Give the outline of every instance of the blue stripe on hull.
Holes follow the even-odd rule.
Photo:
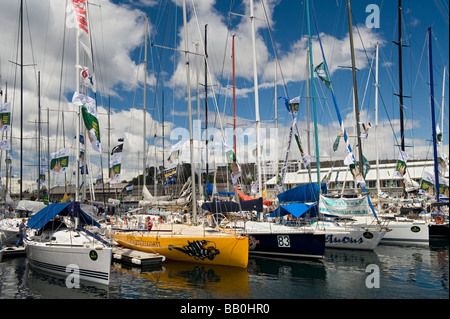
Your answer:
[[[38,261],[28,258],[28,260],[32,266],[45,271],[49,271],[55,273],[65,276],[67,276],[71,273],[66,272],[66,266],[51,264]],[[92,281],[91,277],[98,280],[107,281],[109,280],[109,274],[105,272],[93,271],[85,269],[79,269],[81,279]]]
[[[249,253],[256,254],[279,255],[281,256],[292,257],[322,258],[324,256],[325,248],[325,234],[308,234],[302,233],[296,234],[290,233],[262,234],[254,233],[249,235]]]

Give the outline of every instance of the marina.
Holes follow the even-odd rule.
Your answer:
[[[83,0],[53,1],[5,0],[0,16],[5,26],[0,35],[0,300],[21,303],[25,300],[84,300],[106,313],[111,306],[102,307],[98,300],[145,300],[150,310],[171,318],[188,315],[216,316],[262,314],[276,316],[311,300],[414,300],[449,300],[449,205],[448,3],[438,0],[427,6],[415,0],[382,3],[366,4],[349,0],[307,0],[299,2],[255,0],[230,1],[228,9],[222,1],[106,1],[96,4]],[[344,309],[345,303],[331,303],[330,308]],[[134,307],[120,309],[133,316]]]

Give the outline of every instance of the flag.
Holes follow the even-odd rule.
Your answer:
[[[121,155],[119,154],[110,159],[110,164],[109,173],[110,183],[116,183],[119,181],[121,168]]]
[[[406,165],[408,157],[408,154],[405,152],[400,150],[396,166],[396,169],[394,175],[395,176],[403,178],[406,172]]]
[[[66,172],[68,168],[69,156],[69,151],[70,151],[69,147],[65,147],[67,148],[62,149],[59,151],[51,154],[51,158],[50,169],[52,173],[56,174],[60,174]]]
[[[231,173],[232,185],[236,185],[238,179],[241,175],[241,170],[240,166],[237,162],[236,156],[232,148],[231,148],[224,143],[224,145],[226,152],[226,156],[229,167],[230,173]]]
[[[442,172],[445,171],[447,171],[449,166],[449,161],[447,155],[444,153],[440,152],[439,151],[437,160],[438,166],[438,170]]]
[[[369,163],[367,159],[363,156],[363,160],[364,174],[364,179],[366,178],[368,171],[369,173],[370,168],[371,168]]]
[[[77,36],[79,42],[88,56],[92,64],[92,56],[90,47],[89,42],[90,44],[89,33],[89,28],[87,16],[87,5],[86,0],[73,0],[72,3],[74,11],[73,12],[74,20],[74,24],[80,31]]]
[[[420,185],[420,193],[424,194],[433,195],[435,194],[434,175],[426,171],[424,171]]]
[[[171,177],[173,178],[170,178],[167,182],[163,183],[163,187],[165,188],[165,186],[176,182],[176,178],[175,177]]]
[[[42,185],[44,184],[46,179],[47,163],[47,159],[45,158],[41,158],[40,165],[39,181],[40,185]]]
[[[366,183],[362,175],[361,174],[357,164],[355,163],[351,164],[350,163],[349,167],[354,179],[354,181],[356,184],[360,184],[361,187],[364,187]]]
[[[120,144],[114,147],[113,148],[111,152],[111,155],[114,155],[112,154],[122,152],[123,148],[123,144]]]
[[[294,114],[292,115],[296,116],[298,112],[299,106],[300,97],[299,96],[294,98],[289,101],[286,97],[279,97],[279,99],[283,99],[285,101],[285,105],[289,113]]]
[[[102,174],[98,174],[95,182],[95,186],[102,186],[103,184],[103,178]]]
[[[74,66],[82,71],[80,71],[81,82],[83,85],[85,87],[90,89],[94,92],[96,92],[95,77],[95,75],[89,71],[89,68],[84,66],[78,65]]]
[[[333,170],[333,166],[332,169],[331,167],[327,173],[326,173],[321,182],[322,183],[326,183],[328,185],[331,179],[332,172]]]
[[[362,123],[363,131],[361,134],[361,138],[367,138],[368,136],[368,132],[371,127],[372,127],[371,123],[366,124]]]
[[[333,145],[333,151],[335,152],[338,148],[340,141],[340,139],[342,135],[342,132],[341,134],[337,136]]]
[[[7,102],[1,105],[0,106],[0,113],[1,121],[0,126],[1,124],[0,131],[10,131],[11,129],[11,103],[9,102]]]
[[[89,134],[89,139],[94,150],[101,153],[101,144],[99,126],[97,111],[97,107],[94,99],[84,95],[75,92],[72,99],[72,103],[81,107],[82,114],[84,123]]]
[[[442,176],[440,176],[439,179],[439,193],[440,195],[449,196],[449,179],[446,178]]]
[[[332,92],[334,92],[333,91],[327,70],[324,62],[321,62],[315,69],[315,71],[317,75]]]
[[[311,159],[310,155],[305,152],[304,151],[301,144],[297,128],[294,122],[295,135],[294,133],[294,135],[296,142],[303,160],[304,167],[307,168],[309,165],[311,161]]]
[[[437,144],[440,145],[442,144],[443,138],[443,134],[440,129],[439,125],[437,125],[436,130],[436,134]]]
[[[168,163],[173,163],[177,164],[180,152],[183,142],[184,141],[180,141],[174,145],[171,149],[171,152],[167,160],[170,162]]]

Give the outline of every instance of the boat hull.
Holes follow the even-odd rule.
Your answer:
[[[247,232],[249,239],[249,253],[257,255],[280,256],[284,257],[305,258],[311,258],[318,259],[323,258],[325,250],[325,234],[305,233],[292,233],[288,232],[282,233],[257,233]]]
[[[429,245],[429,229],[426,223],[424,222],[391,221],[387,226],[390,230],[385,235],[381,241],[382,244],[408,244]]]
[[[378,245],[381,241],[386,233],[386,231],[376,230],[361,230],[335,231],[327,229],[323,231],[326,233],[326,248],[348,249],[357,250],[374,250]]]
[[[117,232],[114,236],[114,240],[121,246],[137,250],[153,253],[157,253],[164,256],[169,260],[188,262],[202,263],[212,265],[220,265],[246,268],[248,263],[248,238],[244,236],[189,236],[173,234],[171,235],[162,235],[155,232]]]
[[[54,274],[66,277],[72,274],[80,274],[80,280],[92,282],[94,283],[108,285],[110,280],[110,274],[112,255],[112,249],[103,247],[95,247],[60,245],[56,245],[34,242],[29,242],[26,246],[26,254],[28,262],[33,268]]]
[[[444,224],[438,224],[430,223],[429,226],[429,237],[432,238],[449,238],[450,231],[449,224],[448,222]]]

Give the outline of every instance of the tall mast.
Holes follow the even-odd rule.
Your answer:
[[[145,55],[144,60],[144,82],[143,103],[143,156],[143,189],[146,185],[146,159],[147,155],[146,148],[146,97],[147,75],[147,44],[148,22],[148,15],[146,16],[145,27],[145,39],[144,44],[145,42],[144,55]]]
[[[307,17],[308,39],[309,43],[310,77],[310,83],[311,95],[313,107],[314,126],[315,134],[316,156],[317,184],[318,182],[319,195],[321,191],[320,169],[319,154],[319,147],[317,129],[316,103],[315,96],[314,73],[313,63],[311,35],[310,24],[309,0],[306,1],[307,11]]]
[[[405,152],[404,129],[404,118],[403,91],[402,68],[402,26],[401,19],[402,13],[401,0],[398,0],[398,42],[393,42],[398,45],[398,49],[399,79],[399,95],[398,93],[400,104],[400,122],[401,142],[401,150]]]
[[[377,178],[376,182],[377,192],[379,195],[381,191],[380,185],[379,172],[379,160],[378,139],[378,85],[378,55],[379,45],[377,42],[376,47],[376,59],[375,88],[375,117],[376,115],[375,122],[375,138],[376,160],[376,164]],[[378,200],[378,208],[380,211],[381,205],[380,200]]]
[[[197,222],[197,206],[196,208],[197,203],[196,199],[195,182],[195,171],[193,157],[194,157],[193,136],[192,119],[191,96],[190,70],[189,67],[188,36],[187,28],[186,5],[186,0],[183,0],[183,18],[184,24],[185,46],[186,73],[187,84],[188,102],[189,126],[190,140],[190,159],[191,167],[192,189],[192,203],[193,219],[193,223],[196,224]]]
[[[259,105],[258,82],[257,72],[256,57],[256,49],[255,30],[254,19],[255,19],[254,15],[253,0],[250,0],[250,13],[252,36],[253,60],[254,82],[254,86],[255,106],[256,128],[257,151],[256,154],[257,169],[258,179],[258,197],[261,197],[262,193],[262,183],[261,164],[260,157],[261,159],[260,138],[260,122]]]
[[[348,25],[349,27],[350,46],[351,50],[352,70],[353,80],[353,85],[354,103],[356,122],[356,131],[358,141],[359,159],[359,170],[362,176],[364,176],[363,169],[364,169],[363,164],[363,159],[362,146],[360,134],[360,124],[359,109],[358,98],[357,87],[356,72],[355,59],[354,48],[353,37],[352,26],[351,13],[350,0],[347,0]]]
[[[23,197],[22,191],[23,187],[23,0],[21,0],[20,9],[20,14],[21,44],[21,64],[20,62],[21,70],[21,103],[20,108],[21,112],[20,129],[21,127],[20,149],[20,201]]]
[[[208,132],[208,95],[207,87],[208,89],[207,76],[207,60],[208,56],[207,51],[207,23],[205,27],[204,51],[205,55],[205,61],[204,66],[205,70],[204,74],[205,80],[205,131],[205,135],[206,141],[205,139],[206,157],[206,168],[205,187],[206,187],[208,179],[209,171],[208,140],[209,139]]]
[[[37,197],[37,198],[39,202],[40,194],[40,177],[41,159],[40,146],[41,138],[40,140],[41,126],[41,114],[40,95],[40,72],[38,72],[38,146],[37,144],[38,152],[38,178],[38,187],[37,192],[38,190]]]
[[[235,84],[235,36],[234,34],[232,37],[232,57],[233,77],[233,133],[234,149],[234,153],[237,154],[236,145],[236,105]]]
[[[428,37],[429,45],[428,43],[429,55],[429,66],[430,88],[430,105],[431,109],[432,131],[433,148],[434,158],[434,163],[435,185],[436,201],[439,202],[439,176],[437,158],[437,145],[436,128],[435,117],[434,94],[433,70],[432,61],[432,41],[431,26],[428,29]]]

